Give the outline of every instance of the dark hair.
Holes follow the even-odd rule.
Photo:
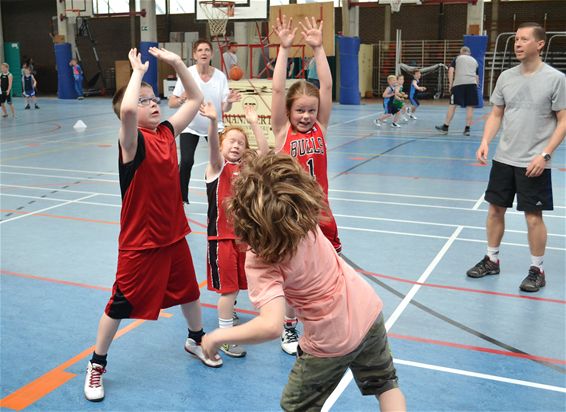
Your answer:
[[[532,28],[534,37],[537,41],[545,41],[546,39],[546,33],[544,28],[539,24],[535,22],[526,22],[519,25],[518,29],[527,28]]]
[[[117,116],[120,120],[120,114],[121,104],[126,90],[128,86],[124,86],[119,89],[116,92],[113,97],[112,102],[113,111]],[[144,81],[141,82],[141,87],[139,88],[146,87],[150,88],[153,90],[152,86],[148,83]]]
[[[193,54],[194,54],[199,45],[203,44],[203,43],[208,45],[211,51],[212,51],[213,47],[210,41],[206,40],[207,39],[200,38],[193,43]]]
[[[232,218],[235,234],[256,254],[267,263],[278,263],[294,255],[302,239],[317,228],[321,212],[328,210],[323,191],[317,181],[309,174],[290,156],[271,152],[260,156],[254,151],[248,150],[244,155],[240,175],[233,181],[233,197],[227,201],[227,212]]]

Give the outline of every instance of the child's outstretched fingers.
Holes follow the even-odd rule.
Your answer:
[[[257,113],[253,107],[254,106],[248,105],[244,107],[244,108],[246,120],[248,123],[253,124],[258,122],[258,117]]]
[[[314,48],[322,45],[322,29],[323,23],[321,19],[320,26],[317,27],[316,21],[313,16],[310,21],[306,16],[304,24],[300,22],[299,23],[302,29],[301,33],[303,37],[306,44]]]
[[[217,118],[217,113],[214,105],[210,102],[205,102],[207,103],[202,103],[199,108],[199,113],[203,116],[209,119],[214,120]]]

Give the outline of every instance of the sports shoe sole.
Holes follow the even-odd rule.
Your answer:
[[[500,274],[500,270],[493,270],[482,274],[475,274],[470,271],[466,272],[467,276],[473,278],[480,278],[491,275],[498,275]]]
[[[225,351],[224,349],[220,348],[218,349],[228,356],[232,357],[233,358],[242,358],[246,356],[247,354],[248,353],[244,351],[244,352],[237,354],[233,353],[229,351]]]
[[[88,399],[90,398],[86,397],[86,393],[85,395],[85,399],[91,402],[100,402],[104,400],[105,398],[105,397],[94,399]]]
[[[529,289],[522,286],[524,285],[520,285],[520,290],[526,292],[532,293],[537,292],[546,285],[546,282],[545,282],[539,287]]]

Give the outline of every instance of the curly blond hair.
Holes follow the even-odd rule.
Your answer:
[[[311,231],[316,229],[322,212],[328,209],[324,194],[320,186],[294,159],[287,155],[270,153],[260,156],[253,151],[246,151],[240,175],[233,181],[233,197],[227,201],[228,215],[232,218],[235,234],[250,247],[252,251],[268,263],[278,263],[295,254],[301,240]]]

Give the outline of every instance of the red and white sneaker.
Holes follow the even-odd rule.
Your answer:
[[[84,393],[87,400],[94,402],[98,402],[104,400],[104,390],[103,383],[102,374],[106,372],[105,368],[98,364],[94,363],[94,364],[89,361],[87,369],[86,374],[84,389]]]

